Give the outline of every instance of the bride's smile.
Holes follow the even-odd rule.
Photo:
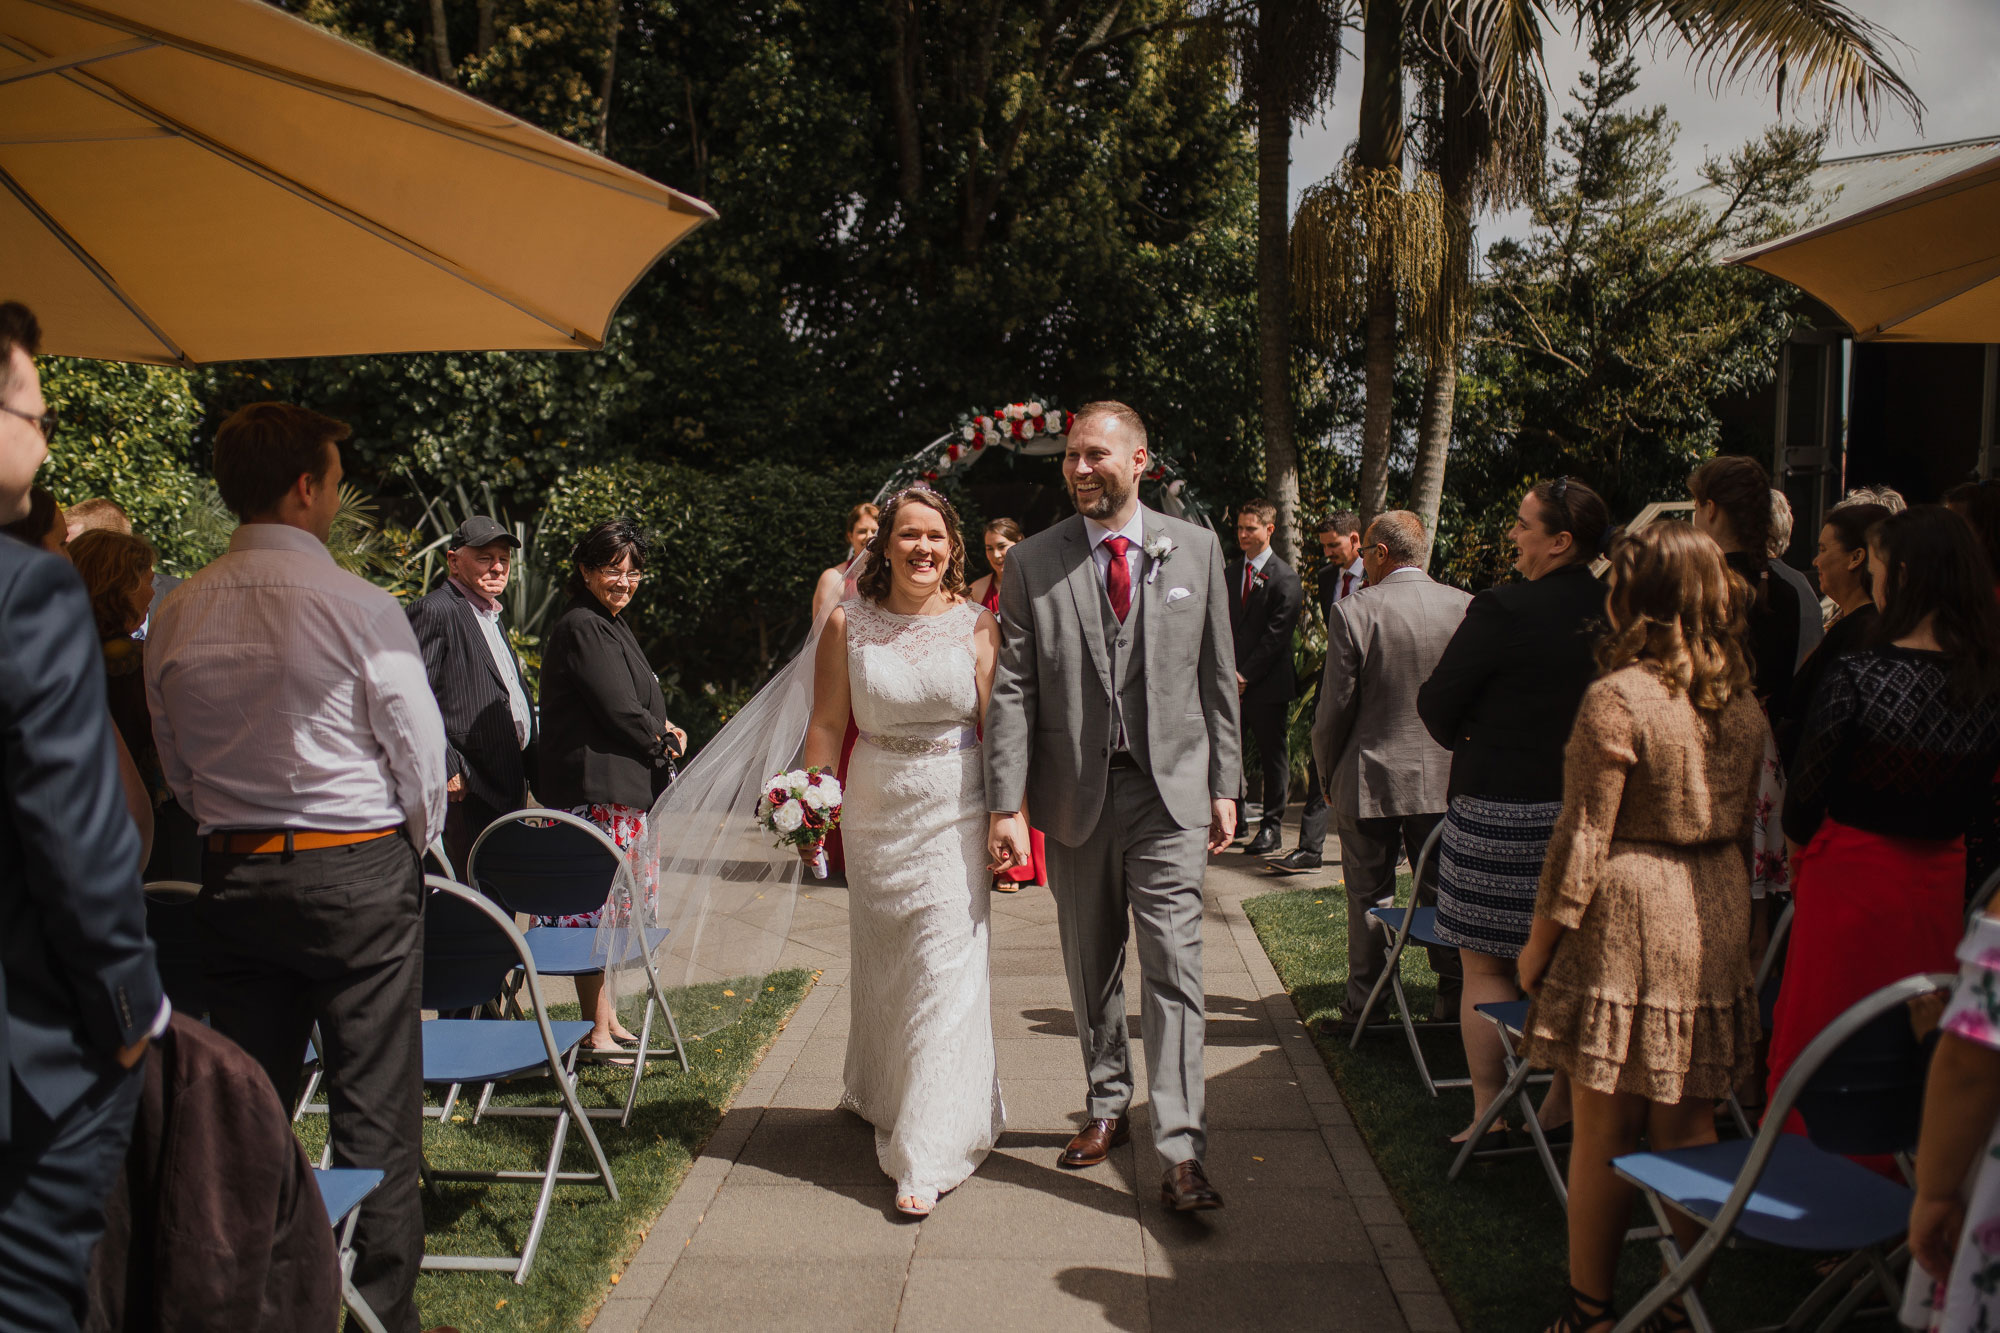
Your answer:
[[[890,608],[904,614],[921,614],[928,610],[930,600],[943,589],[953,561],[953,541],[942,516],[922,503],[900,505],[897,521],[885,553],[892,577]]]

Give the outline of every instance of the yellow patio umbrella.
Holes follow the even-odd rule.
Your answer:
[[[2000,192],[2000,154],[1860,211],[1724,257],[1726,262],[1748,265],[1792,282],[1829,307],[1863,341],[2000,343]]]
[[[598,348],[621,298],[666,250],[715,213],[705,205],[256,0],[0,0],[0,297],[25,301],[39,314],[48,353],[167,364],[346,354],[450,350]]]

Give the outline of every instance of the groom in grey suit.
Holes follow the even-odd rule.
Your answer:
[[[1086,1125],[1062,1154],[1064,1167],[1093,1167],[1129,1137],[1126,1115],[1133,1089],[1123,978],[1129,912],[1136,927],[1142,983],[1141,1011],[1156,1147],[1164,1165],[1163,1202],[1183,1212],[1223,1206],[1204,1172],[1202,897],[1207,855],[1231,842],[1240,783],[1238,704],[1225,572],[1219,543],[1213,532],[1142,507],[1136,491],[1148,459],[1144,422],[1130,407],[1106,401],[1079,410],[1067,439],[1063,475],[1080,513],[1012,548],[1001,593],[1002,646],[984,727],[991,855],[1001,868],[1026,862],[1030,848],[1023,808],[1042,831],[1088,1083]]]

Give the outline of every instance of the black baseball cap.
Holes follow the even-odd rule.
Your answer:
[[[466,546],[479,547],[502,542],[514,548],[522,545],[515,535],[492,518],[484,515],[471,515],[448,538],[447,549],[454,550]]]

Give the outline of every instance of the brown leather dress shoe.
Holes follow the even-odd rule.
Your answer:
[[[1061,1167],[1076,1169],[1091,1167],[1103,1163],[1113,1149],[1129,1142],[1129,1124],[1124,1117],[1092,1119],[1067,1145],[1059,1160]]]
[[[1224,1208],[1224,1200],[1207,1179],[1202,1164],[1195,1159],[1176,1164],[1165,1173],[1161,1189],[1162,1203],[1175,1210],[1186,1212]]]

